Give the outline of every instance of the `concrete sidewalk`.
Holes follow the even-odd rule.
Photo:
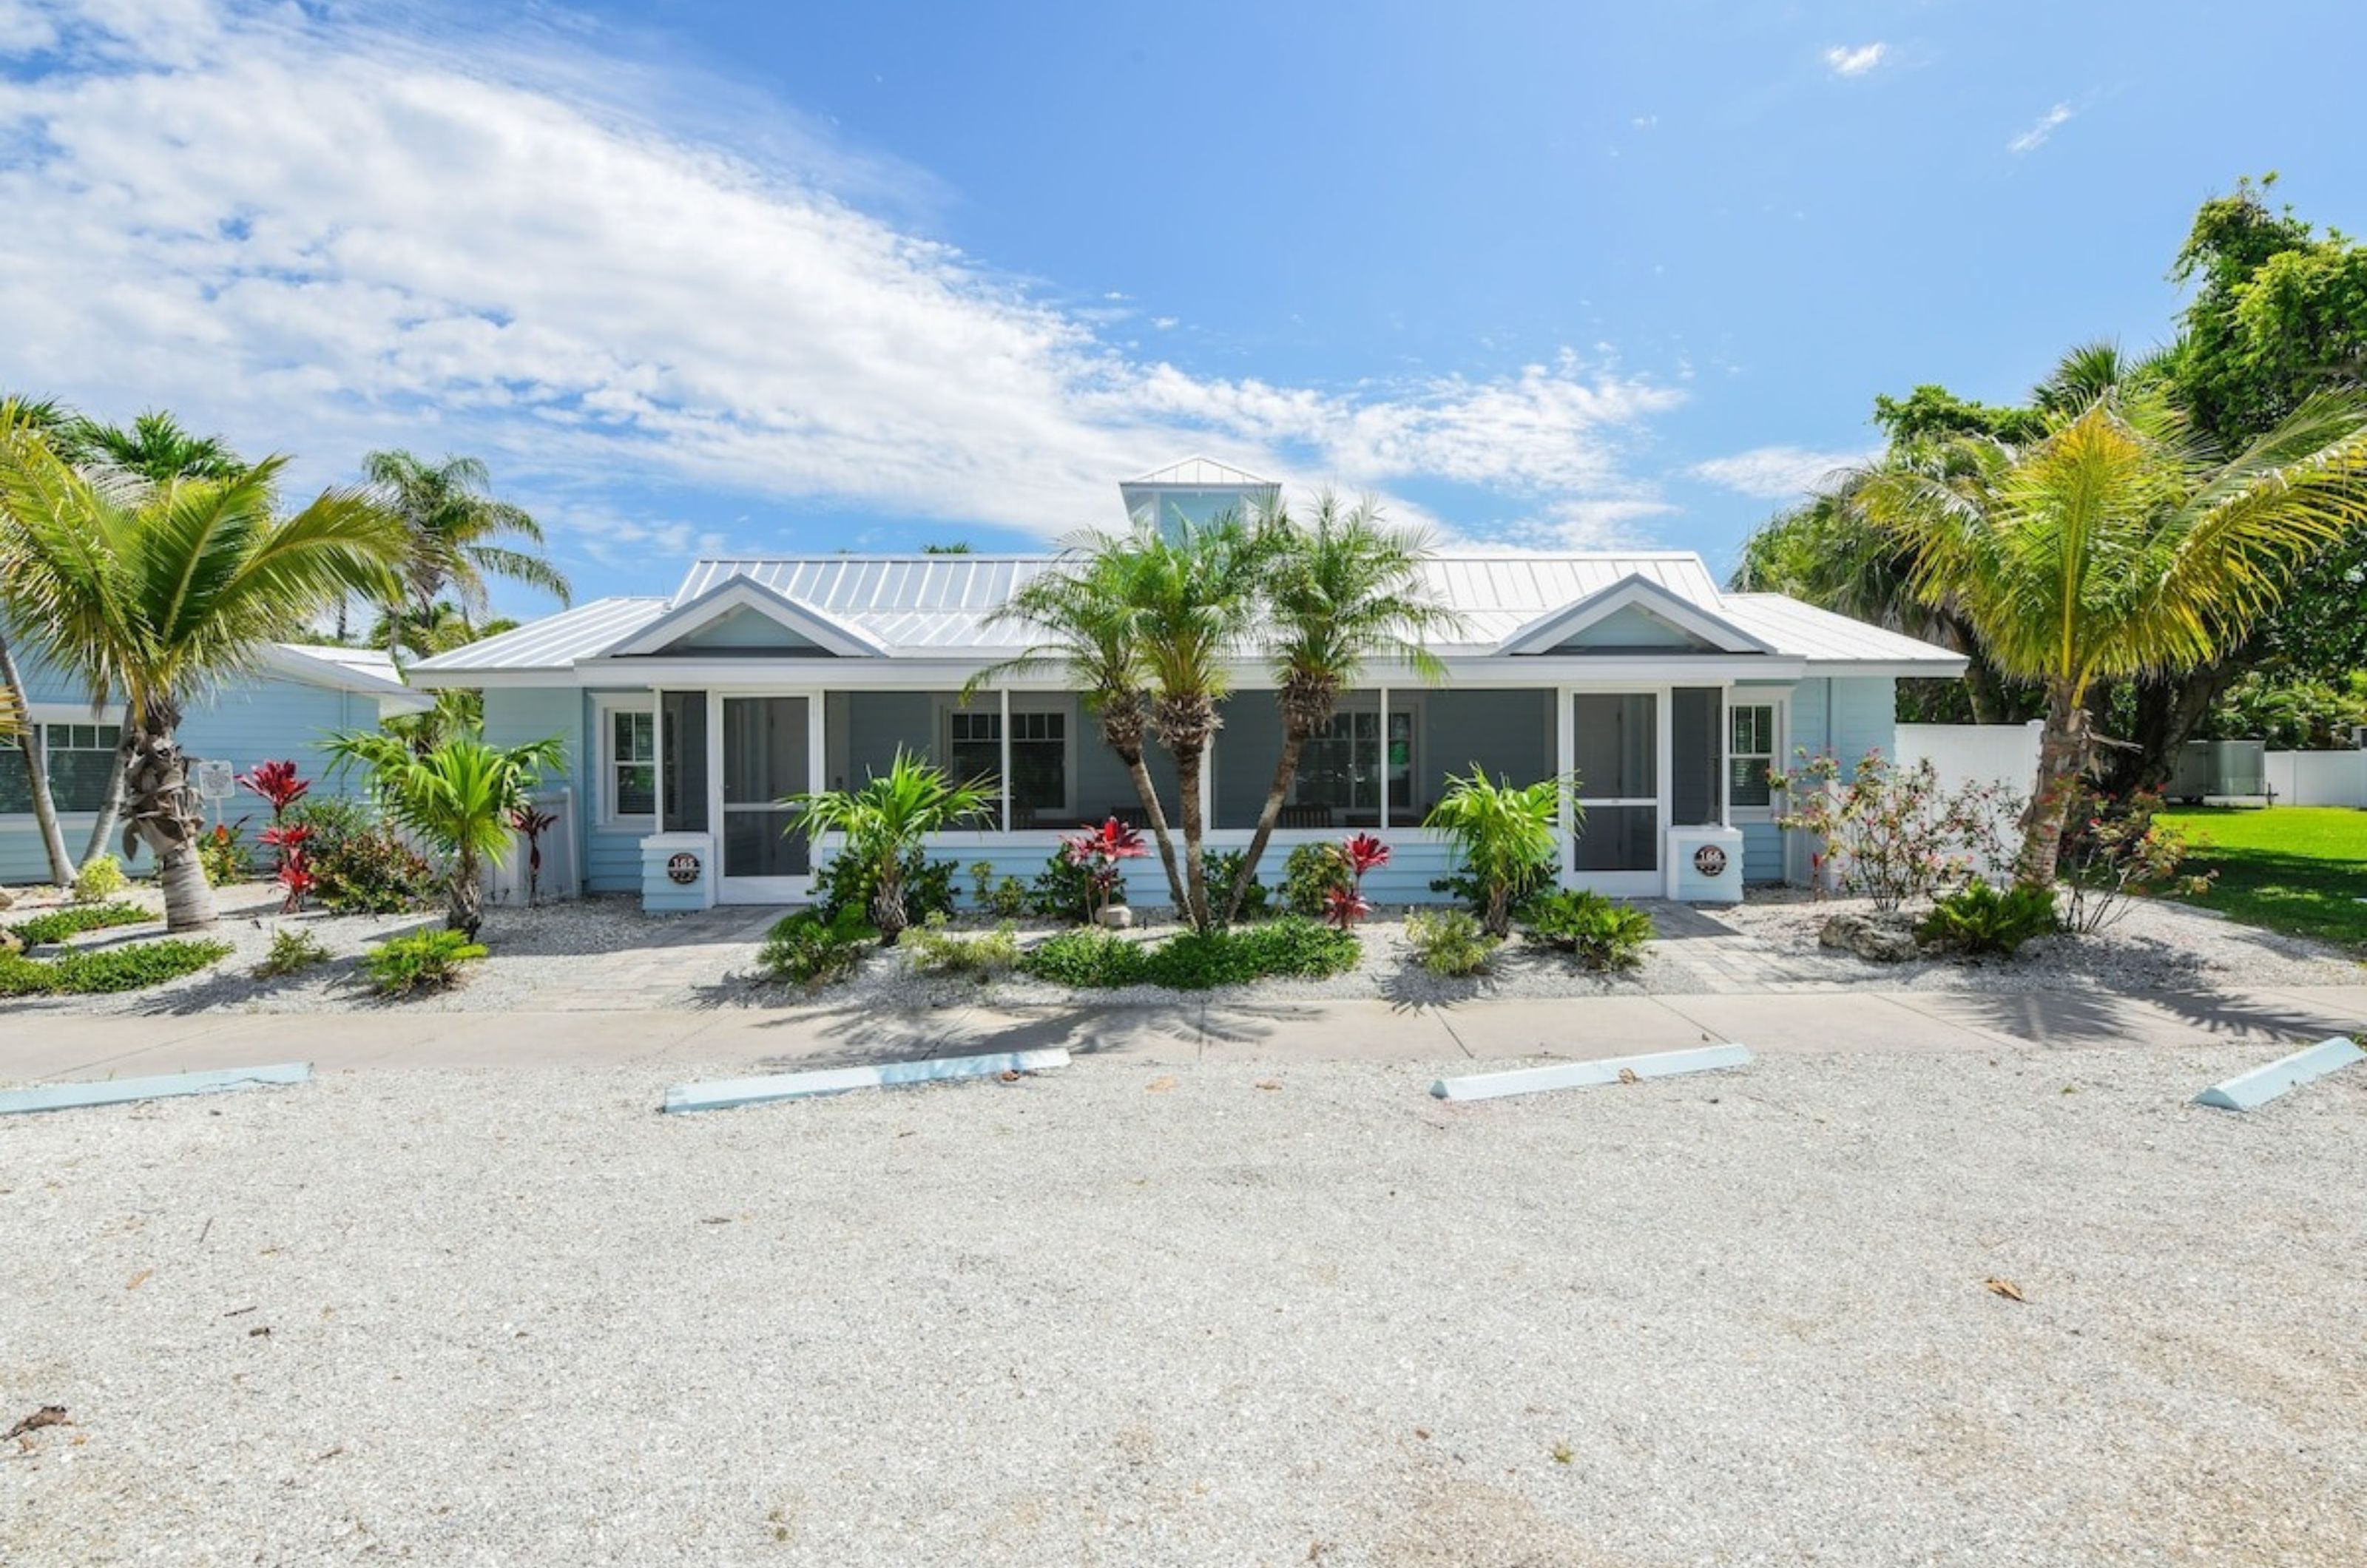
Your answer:
[[[2367,1028],[2367,986],[2198,994],[1858,992],[1808,995],[1630,997],[1561,1001],[1478,1000],[1448,1007],[1399,1007],[1378,1001],[1245,1004],[1189,998],[1159,1007],[962,1008],[918,1017],[810,1006],[789,1010],[531,1013],[417,1012],[59,1016],[0,1012],[0,1081],[111,1077],[305,1060],[323,1070],[646,1065],[656,1070],[831,1066],[1057,1045],[1079,1054],[1176,1066],[1204,1061],[1444,1061],[1595,1057],[1731,1041],[1772,1053],[1935,1053],[2241,1042],[2288,1047]]]

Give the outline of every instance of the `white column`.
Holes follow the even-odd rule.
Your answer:
[[[664,832],[665,816],[665,796],[664,764],[665,751],[663,693],[662,688],[652,686],[652,712],[653,782],[652,832]]]
[[[1730,752],[1732,740],[1731,719],[1733,682],[1727,682],[1719,688],[1720,700],[1713,739],[1719,776],[1716,788],[1720,827],[1732,827],[1731,783],[1733,774]]]
[[[1000,780],[1001,830],[1005,833],[1012,831],[1014,824],[1012,778],[1013,746],[1011,694],[1008,685],[998,687],[999,705]]]
[[[1570,729],[1575,691],[1565,686],[1555,690],[1556,776],[1561,786],[1557,796],[1557,817],[1560,841],[1557,852],[1557,883],[1565,887],[1571,884],[1575,835],[1572,818],[1571,777],[1575,769],[1574,737]]]
[[[1390,757],[1389,690],[1384,683],[1378,690],[1378,762],[1380,776],[1380,829],[1385,834],[1391,826],[1390,795],[1391,761]]]

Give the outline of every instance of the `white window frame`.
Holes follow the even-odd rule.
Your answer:
[[[1402,714],[1409,721],[1409,765],[1404,787],[1418,794],[1422,791],[1425,715],[1421,693],[1390,689],[1384,704],[1380,688],[1345,694],[1335,707],[1334,722],[1365,713],[1376,716],[1376,759],[1377,805],[1371,807],[1333,807],[1340,813],[1378,812],[1385,826],[1392,806],[1400,810],[1418,809],[1418,803],[1392,799],[1388,751],[1388,726],[1391,719]],[[1305,775],[1303,758],[1301,768],[1293,775],[1286,805],[1297,807],[1309,804],[1300,797],[1300,784]]]
[[[1740,753],[1732,749],[1732,713],[1742,708],[1763,707],[1771,710],[1770,739],[1772,749],[1767,757],[1772,780],[1779,786],[1785,771],[1788,705],[1783,696],[1763,696],[1736,689],[1728,691],[1727,727],[1727,753],[1724,760],[1727,775],[1725,786],[1728,800],[1729,822],[1735,825],[1772,823],[1779,814],[1780,787],[1771,789],[1771,798],[1767,806],[1749,806],[1732,800],[1731,770],[1735,761],[1759,753]]]
[[[48,732],[61,728],[83,728],[117,730],[118,742],[103,748],[70,748],[66,750],[95,750],[110,755],[119,747],[123,715],[119,706],[90,710],[74,705],[37,702],[28,704],[26,720],[28,728],[39,731],[44,762],[51,759],[58,749]],[[62,818],[88,819],[96,817],[97,807],[79,808],[61,804],[57,814]],[[30,811],[0,813],[0,820],[31,822],[37,814]],[[14,738],[0,742],[10,755],[23,756]]]
[[[656,813],[623,814],[617,809],[617,769],[631,761],[616,756],[614,715],[629,714],[651,724],[651,751],[649,763],[661,789],[663,761],[657,735],[657,717],[651,694],[644,693],[595,698],[599,777],[596,783],[598,825],[603,829],[656,830]]]
[[[996,719],[1002,742],[997,752],[1003,761],[997,768],[998,797],[1005,810],[998,815],[997,827],[1018,809],[1011,796],[1008,761],[1014,747],[1020,743],[1002,719],[1006,713],[1013,720],[1025,714],[1053,714],[1062,717],[1062,797],[1058,806],[1036,808],[1039,818],[1050,815],[1066,821],[1077,816],[1080,705],[1069,693],[1012,691],[991,706],[982,695],[967,707],[949,698],[939,701],[934,737],[949,771],[953,764],[953,715],[963,712]]]

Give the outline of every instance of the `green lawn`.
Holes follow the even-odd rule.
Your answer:
[[[2158,819],[2182,829],[2197,847],[2186,868],[2191,872],[2219,871],[2217,887],[2199,903],[2246,923],[2341,943],[2356,953],[2367,954],[2367,811],[2324,807],[2275,807],[2258,810],[2214,808],[2164,811]]]

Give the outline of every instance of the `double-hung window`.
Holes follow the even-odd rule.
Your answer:
[[[1292,805],[1329,807],[1338,810],[1376,810],[1379,806],[1383,765],[1379,713],[1376,710],[1335,713],[1327,726],[1306,741],[1293,783]]]
[[[1738,810],[1771,810],[1777,760],[1776,708],[1772,705],[1736,705],[1729,709],[1730,739],[1728,756],[1730,805]]]
[[[1023,824],[1036,816],[1059,818],[1070,813],[1069,770],[1069,714],[1058,709],[1014,709],[1010,716],[1011,724],[1008,786],[1015,822]],[[948,715],[948,771],[959,781],[1004,775],[1002,712],[955,708]]]
[[[655,811],[657,756],[654,714],[646,706],[635,708],[615,707],[606,710],[604,728],[605,819],[611,821],[651,818]]]
[[[93,723],[44,723],[38,726],[45,757],[47,777],[55,810],[62,814],[95,813],[101,809],[120,733],[119,725]],[[32,812],[30,779],[22,750],[13,740],[0,744],[0,815]]]

